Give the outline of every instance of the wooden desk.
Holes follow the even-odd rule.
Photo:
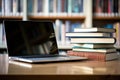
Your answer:
[[[69,62],[52,63],[38,64],[31,64],[20,62],[13,61],[9,61],[8,66],[9,67],[0,67],[0,69],[5,68],[3,73],[0,73],[0,80],[41,80],[46,80],[50,79],[55,80],[86,80],[104,80],[109,80],[113,79],[116,80],[120,77],[118,75],[120,75],[120,61],[119,59],[117,60],[109,61],[105,62],[95,61],[85,61]],[[98,76],[99,75],[101,76]],[[117,78],[116,76],[117,75]]]
[[[8,56],[7,54],[3,54],[3,56],[1,53],[0,58],[0,74],[7,75],[5,74],[10,75],[24,75],[22,74],[27,75],[120,75],[120,58],[116,60],[108,61],[104,62],[98,61],[91,61],[87,60],[83,61],[69,62],[61,62],[51,63],[47,63],[33,64],[20,62],[14,61],[8,61]]]
[[[102,62],[98,61],[85,61],[71,62],[67,62],[53,63],[37,64],[30,64],[19,62],[11,61],[9,62],[8,73],[6,74],[18,74],[22,75],[25,74],[29,75],[27,74],[34,75],[57,75],[55,74],[60,75],[65,75],[67,74],[74,75],[78,74],[76,75],[85,75],[83,74],[87,75],[85,74],[93,75],[91,74],[98,75],[106,75],[104,74],[111,75],[117,75],[115,74],[119,75],[120,73],[120,60],[115,60],[113,61]]]

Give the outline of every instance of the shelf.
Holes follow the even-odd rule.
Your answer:
[[[22,19],[22,16],[0,16],[0,19]]]
[[[53,20],[57,19],[68,20],[84,20],[85,18],[85,16],[29,16],[29,19],[46,19],[47,20],[48,19]]]
[[[117,16],[93,16],[93,19],[96,20],[120,20],[120,15],[119,17]]]

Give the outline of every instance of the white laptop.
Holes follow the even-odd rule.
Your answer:
[[[58,48],[54,31],[54,23],[49,21],[23,21],[7,20],[8,21],[4,21],[5,33],[6,34],[7,50],[9,55],[9,59],[12,60],[27,62],[32,63],[45,62],[49,62],[66,61],[79,61],[88,59],[85,57],[70,56],[64,55],[59,55],[59,51]]]

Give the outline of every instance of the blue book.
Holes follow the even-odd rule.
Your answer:
[[[34,1],[33,3],[34,0],[29,0],[28,3],[27,7],[28,13],[32,13],[33,11],[33,5]]]

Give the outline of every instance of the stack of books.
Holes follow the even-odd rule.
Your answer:
[[[73,56],[81,56],[88,57],[89,59],[101,61],[106,61],[116,59],[118,58],[118,54],[116,48],[115,49],[114,45],[116,41],[116,40],[112,35],[115,31],[115,29],[109,28],[99,28],[95,27],[93,28],[83,28],[75,29],[73,33],[66,33],[66,36],[69,37],[70,37],[70,41],[72,45],[73,45],[72,50],[68,51],[67,54]]]

